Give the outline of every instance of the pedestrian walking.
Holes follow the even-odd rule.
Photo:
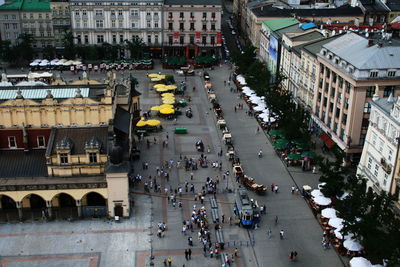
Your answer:
[[[164,267],[167,267],[167,259],[165,258],[163,262],[164,263]]]
[[[279,224],[278,223],[278,216],[276,216],[275,219],[275,225]]]
[[[238,252],[239,254],[238,248],[235,248],[234,252],[234,256],[237,257],[238,257]]]
[[[188,260],[189,259],[188,254],[188,250],[186,249],[184,253],[185,253],[185,259]]]
[[[189,248],[188,251],[188,255],[190,261],[191,258],[192,250]]]
[[[280,239],[283,240],[284,238],[284,232],[282,229],[280,232]]]
[[[167,262],[168,262],[168,266],[170,267],[172,264],[172,258],[170,257],[168,257]]]
[[[188,244],[189,246],[193,246],[193,238],[192,237],[188,237]]]
[[[272,233],[271,229],[268,229],[267,234],[269,239],[271,239],[272,235]]]
[[[222,223],[226,222],[225,221],[225,216],[226,215],[222,214]]]

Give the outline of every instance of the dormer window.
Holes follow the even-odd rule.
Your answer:
[[[348,72],[351,74],[354,73],[354,67],[353,66],[349,66],[348,68]]]
[[[387,74],[388,77],[395,77],[396,75],[396,71],[394,70],[389,70]]]
[[[321,52],[322,55],[326,56],[327,52],[327,50],[326,49],[322,49]]]
[[[370,75],[369,76],[370,78],[374,78],[378,77],[378,71],[370,71]]]
[[[337,57],[334,58],[334,63],[337,64],[339,64],[339,58]]]
[[[332,53],[328,53],[328,59],[331,60],[332,60],[333,56],[333,54]]]
[[[97,153],[93,152],[89,152],[91,153],[88,153],[89,158],[89,162],[92,163],[97,163]]]
[[[347,62],[342,60],[340,64],[342,68],[345,68],[347,64]]]
[[[61,153],[59,154],[60,160],[60,164],[68,164],[69,162],[69,160],[68,153]]]

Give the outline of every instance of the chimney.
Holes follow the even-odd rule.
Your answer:
[[[378,91],[379,93],[379,86],[377,83],[375,86],[375,92],[372,99],[373,101],[377,101],[379,98]]]
[[[372,39],[369,39],[368,42],[368,47],[370,47],[374,45],[374,43]]]

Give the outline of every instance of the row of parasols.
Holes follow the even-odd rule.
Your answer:
[[[250,87],[244,86],[247,85],[247,84],[244,77],[242,75],[238,75],[236,78],[237,82],[244,87],[240,87],[242,88],[242,93],[247,97],[249,102],[254,106],[253,109],[255,112],[259,113],[258,116],[263,122],[268,123],[272,123],[276,121],[275,117],[271,116],[270,112],[265,103],[265,97],[263,96],[257,96],[257,95],[254,90],[253,91]]]
[[[154,111],[158,111],[161,114],[166,115],[170,115],[175,113],[174,105],[176,102],[175,94],[171,92],[173,92],[177,89],[177,85],[168,85],[161,83],[160,83],[153,85],[153,87],[158,93],[160,93],[162,104],[157,106],[153,106],[150,110]],[[160,81],[165,79],[165,75],[154,73],[148,74],[148,76],[153,82],[153,79],[160,79]]]
[[[150,73],[152,74],[148,74],[149,79],[150,77],[151,82],[159,82],[165,79],[166,77],[166,75],[164,75],[156,73]]]
[[[29,64],[31,67],[35,67],[40,66],[38,67],[55,66],[72,66],[77,65],[75,66],[82,65],[82,62],[78,60],[74,61],[73,60],[61,59],[54,59],[50,61],[46,59],[35,59]]]
[[[321,210],[321,216],[326,220],[328,225],[333,228],[333,232],[336,238],[340,240],[344,240],[343,243],[343,247],[352,252],[359,252],[363,250],[362,246],[357,240],[353,239],[353,234],[350,233],[344,236],[341,232],[344,226],[344,219],[337,217],[337,211],[333,208],[329,207]],[[311,193],[312,199],[314,203],[320,206],[329,206],[331,203],[331,199],[324,196],[322,192],[318,189],[314,189]],[[343,199],[349,194],[341,196],[339,199]],[[319,185],[319,188],[323,187],[325,184],[323,183]]]

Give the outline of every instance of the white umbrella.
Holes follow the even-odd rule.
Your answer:
[[[342,196],[338,197],[338,196],[336,197],[340,200],[343,200],[344,199],[350,195],[348,192],[344,192]]]
[[[254,110],[260,112],[265,110],[265,107],[261,106],[257,106],[253,108]]]
[[[324,185],[325,187],[326,183],[327,182],[323,182],[323,183],[318,184],[318,189],[322,189]]]
[[[255,92],[245,92],[244,94],[247,96],[255,95]]]
[[[320,196],[324,197],[323,193],[319,190],[317,189],[315,189],[311,191],[311,195],[314,197],[316,197]]]
[[[337,229],[342,229],[343,227],[343,221],[345,221],[341,218],[336,218],[338,217],[329,219],[328,224],[333,227]]]
[[[238,75],[236,78],[237,81],[242,85],[247,85],[245,78],[241,75]]]
[[[336,215],[336,210],[332,208],[326,208],[321,211],[321,215],[326,218],[334,218],[338,217]]]
[[[49,62],[47,61],[43,61],[38,65],[41,66],[45,66],[49,65]]]
[[[14,85],[10,82],[6,81],[2,81],[1,83],[0,81],[0,87],[12,86]]]
[[[341,232],[341,231],[343,227],[339,228],[338,228],[334,230],[334,232],[335,236],[339,239],[348,239],[354,236],[352,233],[348,233],[347,235],[343,237],[342,233]]]
[[[350,251],[361,251],[363,248],[361,244],[355,240],[353,239],[348,239],[343,242],[343,246]]]
[[[260,118],[264,120],[268,121],[268,120],[270,117],[268,114],[262,113],[259,115],[259,119]]]
[[[350,266],[353,267],[371,267],[372,265],[370,261],[362,257],[353,257],[350,261]]]
[[[265,109],[263,112],[263,114],[265,114],[269,115],[270,114],[269,109]]]
[[[276,118],[274,117],[270,117],[269,122],[273,123],[274,122],[276,121]]]
[[[329,198],[327,198],[323,196],[318,196],[314,198],[314,202],[319,205],[322,206],[326,206],[331,204],[331,199]]]
[[[39,63],[34,61],[35,62],[30,63],[30,66],[35,66],[39,65]]]

